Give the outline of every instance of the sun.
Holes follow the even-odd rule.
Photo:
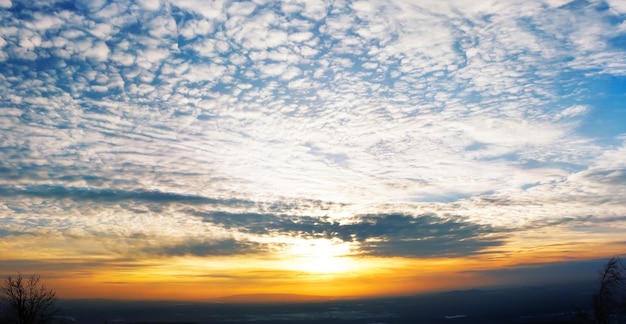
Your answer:
[[[294,270],[304,271],[313,274],[332,274],[345,273],[350,271],[354,268],[353,261],[348,257],[334,257],[306,257],[295,259],[292,261],[295,265]]]
[[[348,243],[325,239],[314,239],[310,240],[302,239],[293,243],[286,253],[285,267],[291,270],[299,271],[314,274],[336,274],[345,273],[353,271],[357,268],[356,261],[350,257],[351,252],[351,248]]]

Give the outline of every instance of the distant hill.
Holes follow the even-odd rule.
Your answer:
[[[238,303],[290,303],[313,302],[318,302],[342,300],[346,300],[350,298],[312,295],[290,294],[237,294],[239,295],[234,295],[217,298],[208,300],[211,302]]]
[[[589,323],[585,318],[589,318],[591,307],[591,297],[597,287],[593,281],[566,285],[554,285],[530,287],[470,289],[406,296],[352,299],[292,294],[255,294],[237,295],[201,302],[175,301],[71,300],[62,300],[60,304],[62,311],[61,315],[73,324],[110,323],[133,324],[232,323],[324,323],[333,324],[386,323],[409,324],[418,323],[451,323],[455,324],[474,323]]]

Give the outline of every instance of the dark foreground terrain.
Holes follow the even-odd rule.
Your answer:
[[[458,291],[402,297],[298,303],[272,303],[258,304],[230,302],[226,303],[210,302],[205,303],[173,302],[136,302],[104,300],[66,300],[61,302],[62,314],[68,323],[242,323],[407,323],[587,323],[583,318],[590,314],[591,298],[595,286],[591,283],[585,284],[543,287],[473,290]]]

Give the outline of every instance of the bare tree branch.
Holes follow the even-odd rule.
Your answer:
[[[597,293],[593,297],[593,308],[595,321],[600,324],[606,324],[611,323],[619,319],[622,314],[623,308],[626,303],[626,269],[617,256],[613,256],[606,264],[600,274],[600,286]]]
[[[56,292],[40,283],[40,277],[34,275],[27,278],[22,277],[21,273],[18,273],[17,277],[14,278],[10,276],[0,283],[0,299],[6,306],[4,312],[6,314],[0,314],[0,320],[3,318],[10,323],[29,324],[41,324],[50,323],[53,319],[58,310],[55,305],[57,301]]]

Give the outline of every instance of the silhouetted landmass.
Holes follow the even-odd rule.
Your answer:
[[[171,324],[212,323],[417,323],[590,323],[582,318],[591,316],[591,300],[593,292],[598,288],[595,281],[573,285],[471,290],[463,290],[412,296],[364,299],[303,302],[294,303],[274,302],[259,303],[223,302],[185,302],[165,301],[161,302],[141,301],[87,300],[67,300],[62,302],[63,314],[68,323],[107,323],[140,324],[167,323]]]
[[[345,300],[346,298],[324,296],[293,294],[242,294],[240,295],[233,295],[209,300],[210,302],[227,303],[281,303],[287,300],[291,303],[312,302],[320,302],[338,300]]]

